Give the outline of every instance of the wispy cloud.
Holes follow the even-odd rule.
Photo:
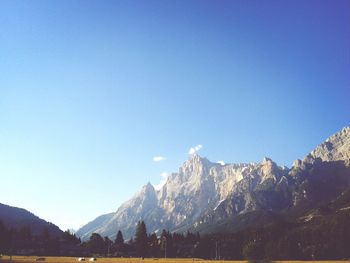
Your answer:
[[[164,172],[160,174],[161,178],[161,179],[159,183],[155,185],[154,186],[155,190],[160,190],[165,184],[169,175],[168,173]]]
[[[203,146],[200,144],[199,144],[195,146],[190,148],[188,154],[192,155],[199,151]]]
[[[166,160],[166,157],[162,156],[155,156],[154,158],[153,156],[153,161],[156,162],[158,162]]]
[[[222,160],[216,162],[219,164],[224,165],[225,165],[225,162]]]

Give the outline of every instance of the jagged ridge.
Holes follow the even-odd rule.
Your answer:
[[[195,153],[179,168],[178,172],[171,174],[162,188],[157,192],[151,184],[146,185],[132,198],[121,206],[116,212],[96,228],[87,231],[86,226],[76,233],[84,239],[93,231],[113,238],[118,230],[122,230],[127,238],[133,236],[137,220],[144,220],[150,232],[158,231],[164,228],[173,231],[184,231],[188,229],[195,229],[202,225],[213,224],[223,220],[254,211],[270,211],[279,212],[297,206],[306,200],[312,202],[306,193],[310,183],[310,175],[314,180],[318,175],[313,175],[315,169],[321,169],[318,174],[322,174],[327,171],[323,176],[329,177],[328,173],[334,173],[334,169],[340,170],[347,175],[350,156],[350,129],[348,126],[329,138],[317,147],[301,161],[296,161],[291,169],[279,166],[269,158],[265,158],[261,163],[241,164],[220,164],[211,162]],[[328,196],[336,195],[338,190],[331,189],[335,193]],[[339,165],[343,165],[345,169],[339,168]],[[328,163],[326,168],[324,162]]]

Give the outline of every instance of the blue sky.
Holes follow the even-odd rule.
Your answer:
[[[175,171],[188,156],[189,148],[202,145],[199,154],[213,161],[238,162],[259,162],[266,155],[280,164],[290,166],[294,159],[301,158],[331,134],[350,124],[350,48],[350,1],[345,1],[108,1],[26,1],[2,0],[0,4],[0,171],[1,182],[0,202],[25,208],[65,229],[76,228],[103,213],[113,211],[149,180],[156,185],[161,179],[161,173]],[[166,160],[154,162],[154,156],[165,156]]]

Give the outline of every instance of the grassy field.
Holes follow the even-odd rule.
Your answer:
[[[176,258],[170,259],[166,259],[162,258],[158,259],[154,258],[146,258],[142,260],[139,258],[97,258],[96,263],[114,263],[112,262],[119,263],[165,263],[163,262],[170,263],[191,263],[199,261],[204,263],[208,260],[196,259],[186,259],[188,258],[180,259]],[[39,257],[33,256],[12,256],[12,262],[25,263],[37,262],[60,263],[75,263],[79,262],[77,257],[44,257],[46,261],[35,261]],[[0,261],[6,261],[6,262],[10,261],[10,256],[3,256]],[[89,257],[85,257],[86,263],[90,262]],[[241,262],[246,262],[244,261],[234,261],[238,263]],[[209,261],[212,262],[214,261]]]
[[[148,258],[142,260],[138,258],[97,258],[96,262],[105,263],[110,263],[114,262],[119,263],[158,263],[156,262],[163,263],[191,263],[195,261],[199,261],[202,263],[212,263],[219,262],[219,260],[213,260],[191,259],[179,259],[175,258],[171,259],[167,259],[161,258],[162,259]],[[76,257],[45,257],[45,261],[40,261],[38,262],[61,263],[77,263],[78,261]],[[37,256],[12,256],[12,262],[17,263],[29,263],[36,262]],[[350,262],[350,260],[346,261],[311,261],[314,263],[325,263],[329,262],[334,263],[339,263]],[[272,261],[278,263],[288,263],[292,262],[299,263],[297,262],[304,263],[308,261]],[[2,262],[10,262],[10,256],[3,256],[0,260]],[[225,263],[244,263],[248,261],[225,261]],[[87,263],[89,258],[85,258]]]

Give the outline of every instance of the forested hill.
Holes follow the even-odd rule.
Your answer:
[[[42,219],[30,212],[24,209],[10,206],[0,203],[0,220],[4,224],[6,228],[13,228],[11,229],[19,230],[24,227],[30,227],[32,234],[36,235],[41,234],[46,229],[50,235],[57,237],[62,235],[63,231],[59,229],[59,227],[53,224]]]

